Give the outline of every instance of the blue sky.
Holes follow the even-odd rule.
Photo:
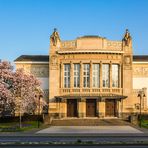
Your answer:
[[[0,0],[0,59],[12,61],[22,54],[49,54],[49,38],[53,30],[53,28],[57,28],[60,34],[62,40],[69,40],[74,39],[79,36],[88,35],[98,35],[113,40],[121,40],[126,28],[128,28],[132,36],[133,40],[133,44],[134,54],[148,54],[148,0]]]

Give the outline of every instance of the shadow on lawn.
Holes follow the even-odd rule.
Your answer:
[[[19,127],[19,123],[15,122],[4,123],[0,123],[0,132],[12,132],[27,131],[33,129],[38,128],[38,122],[36,121],[25,121],[27,122],[22,122],[22,128]],[[42,125],[42,122],[40,122],[40,125]]]

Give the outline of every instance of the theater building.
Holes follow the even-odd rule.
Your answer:
[[[55,29],[53,33],[50,37],[50,51],[49,55],[39,56],[24,55],[19,57],[15,60],[16,68],[24,68],[26,72],[31,73],[38,77],[42,82],[42,88],[45,93],[44,97],[45,97],[49,105],[48,113],[55,118],[76,118],[97,117],[101,118],[108,117],[123,117],[124,114],[129,114],[134,112],[138,112],[139,106],[139,100],[138,93],[141,92],[146,95],[142,98],[142,111],[147,112],[147,98],[148,76],[148,56],[133,56],[132,39],[128,30],[127,29],[121,41],[114,41],[98,36],[85,36],[79,37],[74,40],[66,41],[61,40],[58,32]]]

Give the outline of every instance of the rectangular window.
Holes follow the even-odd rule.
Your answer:
[[[70,64],[64,64],[64,88],[70,88]]]
[[[80,87],[80,64],[74,64],[74,87]]]
[[[109,70],[110,72],[109,64],[102,64],[102,77],[103,83],[103,87],[109,87],[110,78],[109,80],[110,73]]]
[[[93,67],[92,72],[93,73],[92,76],[93,78],[92,79],[93,83],[92,81],[93,84],[93,87],[100,87],[100,65],[98,64],[93,64],[92,67],[93,65],[92,69]]]
[[[83,64],[83,87],[90,87],[90,64]]]
[[[112,64],[112,87],[119,87],[119,65],[117,64]]]

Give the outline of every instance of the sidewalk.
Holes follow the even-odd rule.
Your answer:
[[[3,136],[87,136],[85,135],[90,136],[126,136],[148,136],[148,129],[142,128],[133,127],[129,126],[84,126],[64,126],[66,127],[60,126],[61,127],[55,126],[50,126],[52,127],[47,127],[43,128],[43,127],[39,129],[35,129],[30,131],[22,132],[0,132],[0,137]]]
[[[94,134],[109,133],[116,134],[121,133],[119,134],[126,133],[131,134],[135,133],[136,134],[143,133],[143,132],[137,129],[130,126],[53,126],[48,128],[47,128],[37,132],[37,134]]]

